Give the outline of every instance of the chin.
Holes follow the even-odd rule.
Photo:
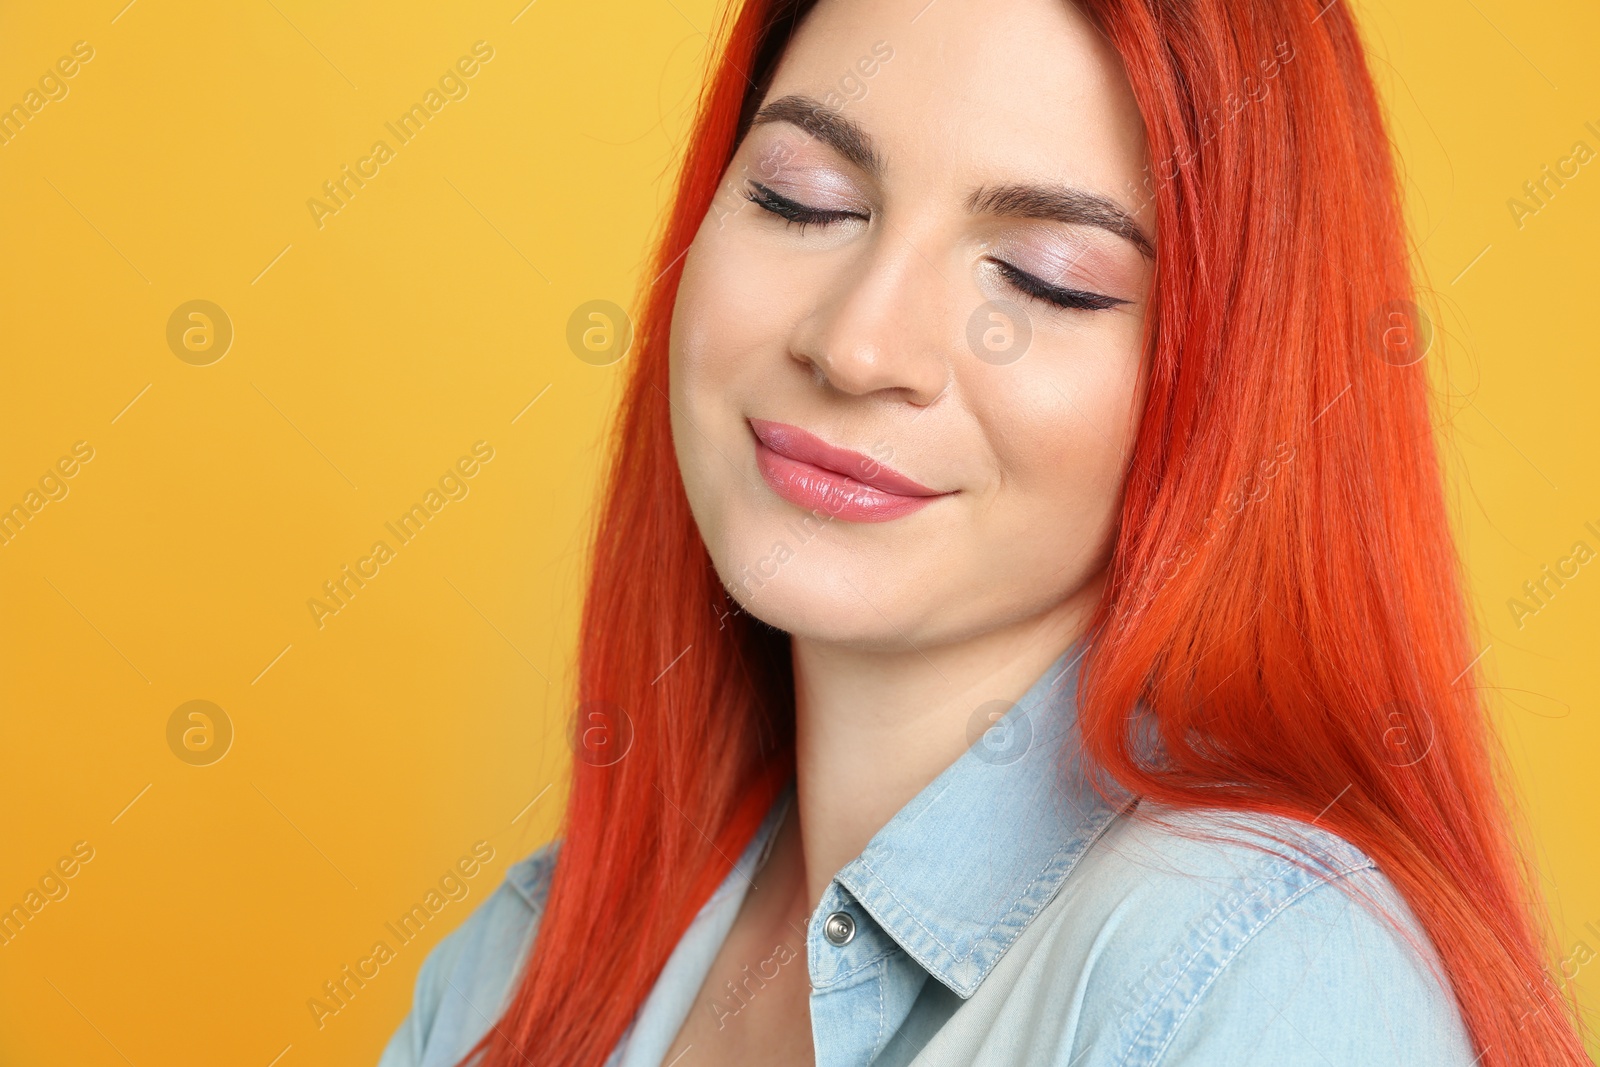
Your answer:
[[[763,596],[744,609],[745,613],[782,632],[821,645],[831,645],[863,651],[886,653],[904,651],[907,647],[905,637],[868,606],[852,596],[849,602],[821,597],[809,597],[795,601]],[[922,638],[916,638],[917,645],[923,645]]]
[[[872,581],[870,568],[853,562],[839,547],[814,544],[776,563],[768,542],[768,552],[737,552],[715,560],[719,577],[742,611],[771,626],[795,636],[826,642],[865,646],[904,647],[904,640],[895,627],[905,628],[906,606],[898,600],[914,583]]]

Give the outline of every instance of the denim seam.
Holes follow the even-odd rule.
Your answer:
[[[1059,887],[1084,853],[1099,839],[1105,829],[1121,812],[1107,809],[1102,811],[1089,823],[1081,837],[1056,851],[1033,880],[1014,897],[1005,914],[988,927],[990,932],[1003,927],[1011,927],[1009,934],[1003,941],[998,941],[990,933],[975,940],[971,949],[964,955],[956,955],[954,950],[923,924],[913,910],[898,897],[874,868],[863,859],[857,860],[873,877],[873,891],[882,893],[893,901],[897,908],[926,936],[956,962],[967,963],[984,945],[993,945],[998,949],[980,979],[992,968],[993,964],[1027,927],[1029,922],[1014,924],[1015,917],[1027,910],[1018,905],[1041,884],[1054,876]],[[1035,918],[1049,900],[1031,908]]]
[[[948,955],[960,962],[966,962],[982,943],[990,939],[986,936],[974,940],[973,949],[960,956],[936,934],[922,923],[912,908],[905,903],[870,865],[863,862],[863,866],[872,873],[875,881],[874,890],[890,898],[896,906],[919,930]],[[990,931],[1008,922],[1017,907],[1017,902],[1024,898],[1047,877],[1066,849],[1062,849],[1054,853],[1034,879],[1013,898],[1004,915],[989,926]]]
[[[1175,964],[1170,975],[1153,996],[1147,997],[1141,1012],[1145,1017],[1138,1030],[1129,1038],[1121,1063],[1126,1066],[1150,1028],[1156,1024],[1159,1014],[1158,1009],[1173,992],[1208,945],[1223,935],[1232,920],[1259,897],[1265,897],[1286,874],[1294,871],[1295,865],[1289,857],[1279,855],[1265,870],[1249,892],[1233,900],[1225,912],[1219,915],[1213,910],[1204,914],[1193,926],[1201,932],[1186,956]],[[1165,958],[1160,968],[1164,971],[1168,962]]]
[[[1155,996],[1148,997],[1143,1003],[1148,1016],[1138,1030],[1128,1040],[1128,1047],[1124,1054],[1124,1064],[1156,1021],[1156,1008],[1170,996],[1207,946],[1213,944],[1226,930],[1230,922],[1254,901],[1267,895],[1289,876],[1318,876],[1316,872],[1306,870],[1293,855],[1276,852],[1268,852],[1275,860],[1261,870],[1250,892],[1234,900],[1225,913],[1217,914],[1215,908],[1194,925],[1201,933],[1199,941],[1183,961],[1173,964],[1174,970]],[[1332,862],[1333,858],[1325,849],[1319,852],[1307,846],[1304,852],[1319,862],[1332,877],[1340,877],[1359,866],[1337,871]],[[1163,960],[1161,969],[1165,971],[1169,961]],[[1364,866],[1372,862],[1364,857]],[[1228,904],[1224,899],[1218,907]]]
[[[876,1056],[884,1036],[886,1011],[885,1000],[885,988],[888,978],[888,968],[886,964],[882,968],[884,973],[880,975],[877,981],[878,1007],[878,1028],[871,1046],[872,1052],[872,1058]]]
[[[1192,1013],[1205,994],[1227,967],[1268,923],[1308,894],[1359,871],[1376,868],[1376,863],[1370,860],[1332,872],[1330,876],[1317,875],[1315,880],[1307,881],[1275,906],[1240,936],[1237,942],[1215,966],[1202,984],[1189,996],[1168,1028],[1165,1038],[1144,1063],[1148,1067],[1158,1067],[1182,1025]],[[1272,887],[1270,881],[1264,883],[1231,911],[1226,918],[1233,918],[1251,901]],[[1169,986],[1190,969],[1204,946],[1196,948]],[[1135,1043],[1155,1021],[1153,1016],[1134,1038]],[[1131,1043],[1123,1058],[1122,1064],[1129,1064],[1134,1048]],[[1289,865],[1299,867],[1291,860],[1285,860]]]
[[[832,992],[836,990],[839,984],[899,952],[904,952],[893,939],[885,935],[890,944],[876,954],[860,962],[847,970],[838,972],[829,979],[826,985],[815,987],[821,992]]]

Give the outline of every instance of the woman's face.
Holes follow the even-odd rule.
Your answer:
[[[1152,273],[1153,214],[1133,198],[1146,161],[1141,121],[1117,55],[1076,9],[1060,0],[822,0],[799,28],[687,254],[671,330],[671,429],[691,509],[723,583],[748,612],[795,636],[872,648],[927,648],[1037,618],[1093,596],[1109,555],[1125,468],[1143,397],[1142,334]]]

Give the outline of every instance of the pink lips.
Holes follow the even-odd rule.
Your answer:
[[[765,480],[777,494],[797,506],[849,521],[864,522],[888,521],[915,512],[940,496],[950,494],[929,488],[859,452],[834,447],[809,432],[790,424],[751,418],[749,422],[755,434],[757,463]]]

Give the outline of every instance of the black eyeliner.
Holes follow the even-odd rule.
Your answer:
[[[783,196],[753,179],[746,179],[754,192],[745,191],[744,198],[764,209],[789,221],[801,224],[802,228],[808,224],[827,225],[850,218],[861,218],[856,212],[814,209]]]
[[[1030,296],[1060,308],[1072,310],[1105,310],[1131,301],[1096,293],[1054,286],[1002,260],[990,259],[1011,284]],[[749,189],[743,194],[744,198],[773,214],[804,227],[812,224],[824,226],[849,218],[861,218],[856,212],[812,208],[779,194],[753,179],[747,179]]]
[[[1131,302],[1124,299],[1086,291],[1070,289],[1051,285],[1002,260],[990,259],[1011,284],[1031,296],[1062,308],[1088,310],[1104,310]]]

